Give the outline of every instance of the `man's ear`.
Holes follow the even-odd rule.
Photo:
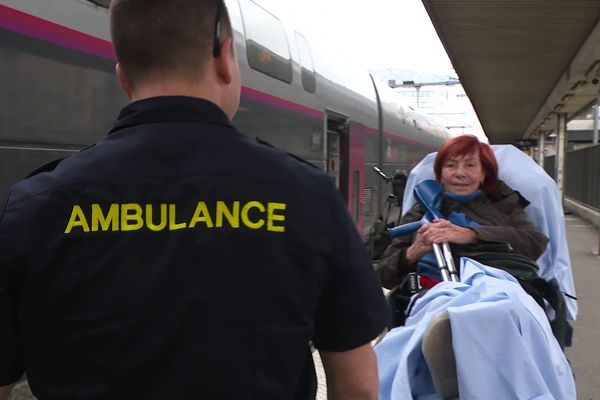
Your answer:
[[[132,92],[130,87],[123,73],[119,63],[118,62],[115,66],[115,71],[120,85],[123,89],[125,93],[130,100],[132,99]]]
[[[230,37],[223,40],[220,44],[220,54],[214,59],[216,71],[218,76],[223,83],[228,84],[232,81],[233,75],[235,68],[234,63],[237,63],[237,60],[234,54],[233,41],[231,37]]]

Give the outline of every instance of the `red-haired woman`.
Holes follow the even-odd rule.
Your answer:
[[[414,271],[419,272],[422,286],[431,286],[440,281],[439,271],[432,251],[432,244],[448,242],[453,250],[459,248],[464,254],[480,245],[494,243],[500,248],[505,248],[507,252],[516,252],[535,260],[544,252],[549,239],[537,230],[526,216],[524,209],[529,203],[525,198],[498,179],[498,165],[493,152],[489,145],[480,142],[475,136],[463,135],[451,139],[444,143],[439,150],[434,163],[435,178],[443,185],[445,191],[440,210],[447,219],[434,221],[421,227],[415,234],[395,239],[383,255],[379,265],[379,273],[384,287],[389,288],[399,285],[407,274]],[[401,219],[401,224],[420,220],[424,213],[423,209],[418,203]]]

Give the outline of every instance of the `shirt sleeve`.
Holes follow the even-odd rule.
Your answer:
[[[10,253],[11,245],[10,241],[11,237],[6,230],[4,219],[8,200],[8,197],[0,203],[0,386],[3,386],[14,383],[20,379],[24,372],[24,368],[21,344],[18,325],[17,296],[15,285],[14,271]]]
[[[330,236],[331,251],[328,262],[331,273],[316,311],[313,343],[318,349],[328,351],[345,351],[364,345],[378,336],[389,322],[388,310],[379,280],[372,266],[364,244],[337,190],[332,184],[330,188],[331,219]]]

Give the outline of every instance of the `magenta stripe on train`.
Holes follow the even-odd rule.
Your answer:
[[[322,119],[324,116],[324,112],[282,99],[249,87],[242,87],[242,96],[247,99],[256,101],[261,103],[288,110],[311,117],[318,119]]]
[[[35,16],[4,6],[0,5],[0,28],[8,30],[60,46],[108,60],[117,60],[110,42],[95,37],[45,20]]]

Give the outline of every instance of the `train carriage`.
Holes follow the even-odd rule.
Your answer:
[[[335,43],[322,43],[306,32],[297,31],[284,16],[277,15],[253,0],[226,0],[231,15],[243,84],[240,108],[233,122],[244,133],[257,137],[305,159],[328,172],[340,190],[359,229],[366,233],[371,226],[386,195],[383,184],[372,171],[372,166],[378,166],[387,174],[399,168],[408,169],[426,154],[436,149],[449,136],[446,130],[401,104],[397,95],[387,86],[373,79],[368,72],[352,65],[335,51]],[[0,188],[1,192],[39,166],[53,159],[67,156],[96,141],[108,131],[119,110],[127,101],[114,76],[115,57],[110,40],[108,21],[108,0],[55,0],[51,2],[31,0],[0,0],[0,85],[3,94],[0,98]]]

